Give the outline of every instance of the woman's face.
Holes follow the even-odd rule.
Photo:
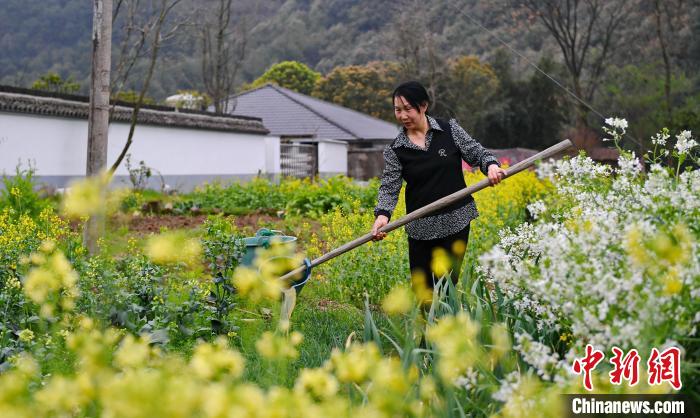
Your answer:
[[[396,96],[394,99],[394,110],[396,119],[408,129],[419,126],[425,117],[425,112],[427,108],[427,104],[422,104],[419,109],[414,107],[402,96]]]

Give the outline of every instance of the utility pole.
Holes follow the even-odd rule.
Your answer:
[[[90,91],[86,176],[93,176],[100,175],[105,168],[107,159],[108,130],[109,124],[109,109],[111,54],[112,20],[112,0],[93,0],[92,64]],[[90,217],[87,221],[84,232],[84,243],[90,254],[95,254],[97,250],[97,239],[103,234],[105,220],[103,215],[99,214]]]

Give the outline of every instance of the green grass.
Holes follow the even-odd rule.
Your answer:
[[[363,312],[353,306],[325,300],[301,293],[292,317],[292,329],[303,334],[304,338],[298,348],[299,356],[296,360],[285,365],[272,364],[261,357],[256,351],[255,343],[263,332],[276,330],[278,322],[279,307],[273,304],[264,304],[265,306],[244,306],[236,311],[248,320],[237,322],[241,328],[233,341],[246,359],[246,368],[245,379],[267,387],[273,385],[291,386],[301,369],[321,367],[330,356],[331,351],[336,347],[343,348],[349,335],[361,336],[363,328]],[[259,313],[261,309],[271,309],[272,317],[264,318]]]

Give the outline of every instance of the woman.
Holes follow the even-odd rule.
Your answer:
[[[426,89],[415,80],[399,85],[392,94],[396,119],[403,125],[401,131],[396,138],[384,151],[385,166],[378,195],[378,203],[374,211],[376,219],[372,228],[373,240],[382,240],[386,235],[380,229],[388,223],[397,202],[403,179],[406,181],[406,205],[408,213],[466,187],[462,171],[462,160],[473,166],[478,166],[488,177],[493,186],[506,176],[496,158],[465,132],[454,119],[447,121],[436,119],[426,114],[430,101]],[[469,196],[428,216],[409,222],[405,227],[408,236],[409,262],[414,286],[432,289],[439,277],[433,277],[433,256],[449,259],[451,263],[450,278],[456,285],[466,249],[471,221],[479,216],[473,197]]]

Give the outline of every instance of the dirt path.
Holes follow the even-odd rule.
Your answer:
[[[322,227],[320,222],[314,219],[297,217],[289,218],[280,218],[274,215],[253,213],[244,215],[233,216],[235,224],[244,235],[253,236],[257,230],[263,227],[280,230],[286,234],[296,236],[302,250],[310,243],[312,234],[322,237]],[[207,215],[149,215],[133,216],[120,214],[110,219],[110,228],[116,229],[124,227],[128,228],[129,233],[137,236],[141,236],[160,232],[163,227],[169,230],[182,229],[191,229],[200,227],[207,219]],[[321,238],[321,245],[325,244]]]
[[[128,227],[131,232],[139,234],[154,233],[158,232],[164,227],[170,230],[179,229],[189,229],[201,226],[208,217],[204,215],[147,215],[145,216],[129,217],[128,223]],[[277,224],[285,220],[278,217],[264,214],[247,214],[233,217],[237,227],[243,230],[257,230],[260,225],[271,224]]]
[[[159,232],[162,228],[166,228],[170,230],[179,229],[188,229],[198,227],[206,220],[206,216],[202,215],[193,216],[171,215],[162,216],[156,215],[151,216],[143,216],[131,217],[128,221],[128,227],[131,232],[139,234],[155,233]]]

